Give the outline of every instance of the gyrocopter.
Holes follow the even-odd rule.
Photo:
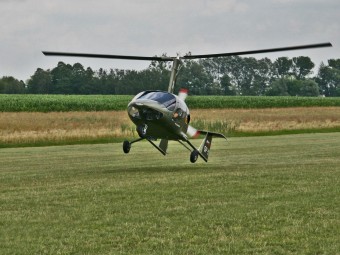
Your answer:
[[[245,55],[274,52],[315,48],[326,47],[331,47],[332,43],[322,43],[296,46],[237,52],[200,55],[190,55],[171,57],[153,57],[99,54],[77,53],[57,52],[43,51],[44,55],[49,56],[80,57],[137,60],[156,61],[172,61],[172,67],[168,89],[168,91],[151,90],[141,92],[134,97],[127,107],[128,116],[135,125],[139,138],[132,141],[123,141],[123,149],[124,153],[129,153],[132,145],[138,141],[146,140],[165,156],[167,154],[168,142],[170,140],[177,141],[190,151],[190,160],[193,164],[200,157],[207,163],[209,154],[213,137],[227,139],[223,134],[196,129],[190,125],[190,113],[185,101],[188,91],[185,89],[181,89],[178,96],[173,93],[179,68],[183,60],[190,59],[211,58],[241,55]],[[198,148],[189,141],[189,138],[197,137],[199,135],[206,135]],[[155,142],[160,139],[158,146]]]

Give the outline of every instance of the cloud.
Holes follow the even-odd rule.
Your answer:
[[[198,54],[267,48],[328,41],[332,41],[334,45],[340,44],[340,29],[338,20],[339,0],[326,0],[322,1],[312,0],[264,0],[260,1],[240,0],[128,0],[102,0],[98,1],[82,0],[68,1],[64,0],[52,1],[24,0],[0,0],[0,71],[0,75],[13,75],[25,80],[39,67],[45,68],[52,67],[60,60],[69,62],[80,61],[85,65],[94,65],[91,67],[115,67],[122,68],[148,66],[147,62],[116,61],[100,60],[47,58],[41,55],[41,50],[71,51],[135,55],[158,55],[166,52],[170,55],[174,55],[178,52],[185,53],[189,51]],[[309,54],[314,57],[316,63],[323,57],[339,58],[339,51],[327,49],[286,54]]]

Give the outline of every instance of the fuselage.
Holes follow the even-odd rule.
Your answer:
[[[172,93],[160,91],[145,91],[136,95],[128,105],[128,114],[133,123],[137,126],[138,135],[151,139],[183,140],[186,139],[186,134],[190,120],[190,115],[188,107],[182,99]]]

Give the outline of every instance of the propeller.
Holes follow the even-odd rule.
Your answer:
[[[198,138],[200,136],[201,132],[192,126],[190,125],[188,125],[187,134],[190,138]]]
[[[245,51],[225,53],[212,54],[198,55],[187,55],[178,58],[180,59],[190,59],[209,58],[230,56],[241,55],[245,55],[274,52],[295,50],[308,49],[326,47],[332,47],[332,45],[329,41],[325,43],[312,44],[295,46],[274,48],[257,50]],[[59,52],[43,51],[42,53],[46,56],[53,56],[76,57],[100,58],[113,59],[122,59],[131,60],[164,61],[174,61],[177,57],[158,57],[156,56],[152,57],[138,56],[116,55],[101,54],[83,53]]]
[[[188,93],[188,89],[182,88],[181,88],[179,92],[178,97],[184,101],[185,101],[186,97],[187,99]]]
[[[196,138],[200,136],[201,132],[202,131],[197,130],[197,129],[190,125],[188,125],[187,134],[190,138]],[[186,97],[187,99],[188,93],[188,89],[184,88],[181,88],[179,91],[178,97],[184,101],[185,101]]]

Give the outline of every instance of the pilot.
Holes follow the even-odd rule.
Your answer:
[[[176,118],[182,117],[183,112],[182,109],[178,108],[173,115],[173,119],[178,119]]]

